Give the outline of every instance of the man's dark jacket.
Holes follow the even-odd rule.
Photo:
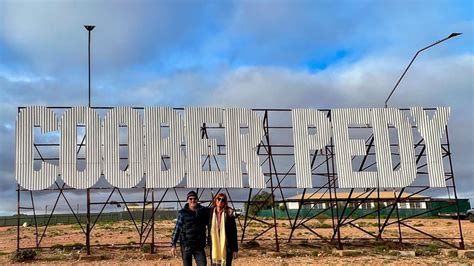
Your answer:
[[[203,207],[198,204],[196,211],[191,210],[187,203],[178,213],[177,227],[176,227],[172,237],[172,244],[174,244],[178,237],[181,245],[192,248],[196,249],[200,249],[205,247],[206,243],[206,226],[208,223],[209,212],[208,208]]]
[[[238,251],[238,247],[237,230],[235,218],[236,220],[236,218],[232,209],[228,208],[226,217],[225,222],[225,228],[227,244],[227,250],[232,252],[236,252]],[[214,208],[211,208],[209,212],[208,227],[208,240],[210,244],[211,242],[211,234],[212,216],[214,212]]]

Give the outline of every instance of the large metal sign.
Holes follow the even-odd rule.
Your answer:
[[[258,114],[250,109],[238,108],[186,108],[180,113],[170,107],[145,107],[142,114],[132,107],[119,107],[109,110],[102,120],[96,110],[86,107],[73,107],[65,111],[61,118],[48,107],[34,107],[21,108],[17,118],[16,133],[16,177],[19,185],[29,190],[41,190],[52,186],[59,175],[68,186],[83,189],[93,186],[103,175],[112,186],[120,188],[133,188],[145,177],[147,188],[168,188],[176,186],[186,177],[186,186],[191,187],[210,188],[214,187],[233,188],[243,188],[242,176],[245,169],[249,177],[249,188],[264,188],[266,184],[257,150],[265,134],[263,120]],[[413,107],[409,113],[393,108],[367,108],[331,109],[330,114],[314,109],[295,109],[291,110],[292,122],[292,134],[296,175],[296,188],[313,188],[310,157],[314,151],[322,150],[330,143],[334,143],[339,188],[399,188],[408,186],[415,180],[417,172],[413,138],[414,126],[425,142],[430,187],[446,187],[442,156],[441,139],[448,121],[450,109],[446,107],[438,107],[430,116],[423,108]],[[59,166],[43,161],[39,170],[34,170],[34,127],[40,127],[43,133],[57,131],[60,136],[59,151]],[[366,155],[364,140],[350,137],[348,129],[351,125],[367,126],[373,130],[377,167],[376,171],[354,171],[351,162],[353,156]],[[203,171],[201,157],[217,154],[216,139],[202,137],[201,128],[206,124],[217,124],[225,131],[225,170]],[[84,170],[77,170],[77,126],[85,126],[86,166]],[[128,138],[128,168],[120,169],[119,127],[127,126]],[[389,131],[396,128],[400,163],[398,169],[393,169]],[[171,168],[164,170],[161,166],[162,157],[170,158]],[[160,129],[165,124],[169,132],[165,137]],[[315,134],[309,131],[316,128]]]
[[[445,107],[431,108],[285,109],[97,107],[19,107],[17,122],[17,249],[28,248],[28,244],[21,245],[21,224],[29,219],[35,226],[35,247],[43,247],[47,229],[56,212],[71,212],[84,235],[87,252],[91,252],[94,227],[108,211],[115,211],[115,204],[120,204],[135,225],[139,246],[150,244],[152,253],[159,243],[155,241],[155,216],[160,208],[174,206],[181,207],[190,188],[197,191],[201,204],[208,204],[220,190],[225,192],[233,209],[245,208],[238,219],[242,241],[274,241],[277,252],[281,241],[322,241],[338,248],[368,240],[396,241],[400,245],[426,244],[427,239],[439,241],[446,246],[464,249],[461,222],[456,223],[460,233],[448,237],[416,226],[419,218],[445,212],[454,213],[461,217],[461,205],[457,197],[447,125],[450,109]],[[38,198],[55,194],[57,200],[48,202],[47,219],[38,220]],[[291,230],[289,237],[278,235],[279,219],[285,219]],[[376,218],[377,225],[368,230],[358,226],[360,219]],[[332,230],[316,227],[314,219],[332,221]],[[85,204],[86,213],[71,205],[72,200]],[[246,230],[252,223],[260,223],[261,230]],[[429,196],[446,194],[449,199],[437,199]],[[260,219],[270,215],[274,222]],[[33,217],[21,215],[27,209]],[[130,206],[139,203],[140,211]],[[85,202],[76,198],[83,194]],[[119,244],[110,238],[110,245]],[[303,239],[298,229],[304,231]]]

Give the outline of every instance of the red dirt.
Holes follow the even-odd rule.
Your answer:
[[[320,240],[318,236],[303,228],[296,230],[293,237],[306,240],[294,240],[290,243],[286,240],[280,240],[280,253],[275,251],[274,230],[270,230],[262,236],[265,240],[257,240],[259,247],[240,247],[239,258],[235,261],[235,265],[262,264],[330,264],[349,263],[364,264],[368,263],[375,264],[398,263],[402,264],[463,263],[473,264],[474,260],[458,258],[435,254],[447,246],[438,241],[426,240],[409,240],[409,238],[418,238],[424,236],[409,228],[402,228],[404,243],[403,250],[415,250],[419,256],[413,257],[402,257],[388,254],[390,250],[401,248],[396,244],[392,242],[387,243],[377,242],[371,240],[361,241],[355,238],[370,236],[356,227],[375,233],[377,228],[377,219],[366,219],[358,221],[354,226],[346,226],[341,229],[341,236],[345,249],[356,249],[364,251],[364,255],[349,257],[338,257],[331,254],[334,247]],[[129,222],[122,222],[111,224],[99,224],[93,229],[91,237],[91,245],[108,245],[108,247],[93,247],[92,256],[88,257],[83,249],[50,249],[42,249],[36,259],[31,263],[89,263],[92,259],[96,263],[124,263],[145,264],[153,263],[178,265],[182,264],[179,258],[172,258],[169,253],[169,241],[174,224],[172,221],[160,221],[155,224],[155,239],[157,243],[157,255],[151,255],[147,252],[140,251],[134,244],[139,242],[139,237],[134,225]],[[85,243],[85,238],[79,225],[55,225],[49,227],[40,246],[48,247],[55,245],[71,246],[75,243]],[[406,222],[418,229],[442,238],[459,237],[459,228],[456,220],[444,219],[413,219]],[[0,264],[10,263],[9,255],[16,249],[16,227],[0,227]],[[21,248],[34,247],[35,239],[35,227],[21,227]],[[325,228],[332,220],[315,220],[306,224],[323,237],[330,237],[332,233],[332,228]],[[466,249],[474,249],[474,224],[467,221],[462,221],[462,225]],[[288,239],[290,229],[287,221],[278,220],[278,235],[280,239]],[[261,223],[253,223],[248,227],[246,238],[251,238],[267,228]],[[398,228],[395,224],[386,228],[382,238],[398,238]],[[42,226],[39,230],[40,237],[44,229]]]

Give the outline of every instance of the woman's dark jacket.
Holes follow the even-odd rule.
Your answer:
[[[227,250],[231,251],[232,252],[236,252],[238,251],[238,247],[237,230],[235,218],[236,220],[236,218],[232,209],[228,208],[226,217],[225,222],[225,228],[227,244]],[[213,214],[215,209],[211,208],[209,212],[209,217],[208,222],[209,220],[208,229],[208,241],[212,248],[211,237],[212,216]]]

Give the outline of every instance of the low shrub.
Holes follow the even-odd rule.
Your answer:
[[[386,245],[380,244],[382,245],[375,245],[373,248],[374,252],[378,254],[383,254],[387,252],[387,251],[391,249]]]
[[[64,249],[69,250],[80,250],[85,248],[85,245],[81,243],[69,243],[67,244],[63,245]]]
[[[439,246],[433,243],[432,243],[428,245],[428,246],[416,249],[415,251],[415,255],[418,256],[431,256],[440,254],[440,250]]]
[[[141,246],[140,250],[142,251],[140,252],[147,253],[151,253],[151,244],[143,244],[145,245]]]
[[[55,244],[51,246],[51,250],[60,250],[64,249],[64,246],[61,244]]]
[[[13,253],[11,259],[14,262],[20,262],[32,260],[36,257],[37,254],[35,250],[29,249],[22,249],[24,250],[20,250]]]
[[[324,223],[319,223],[318,225],[317,223],[315,227],[318,228],[332,228],[332,225]]]
[[[260,245],[257,241],[253,240],[250,241],[243,244],[243,247],[249,249],[253,248],[257,248],[261,246]]]

